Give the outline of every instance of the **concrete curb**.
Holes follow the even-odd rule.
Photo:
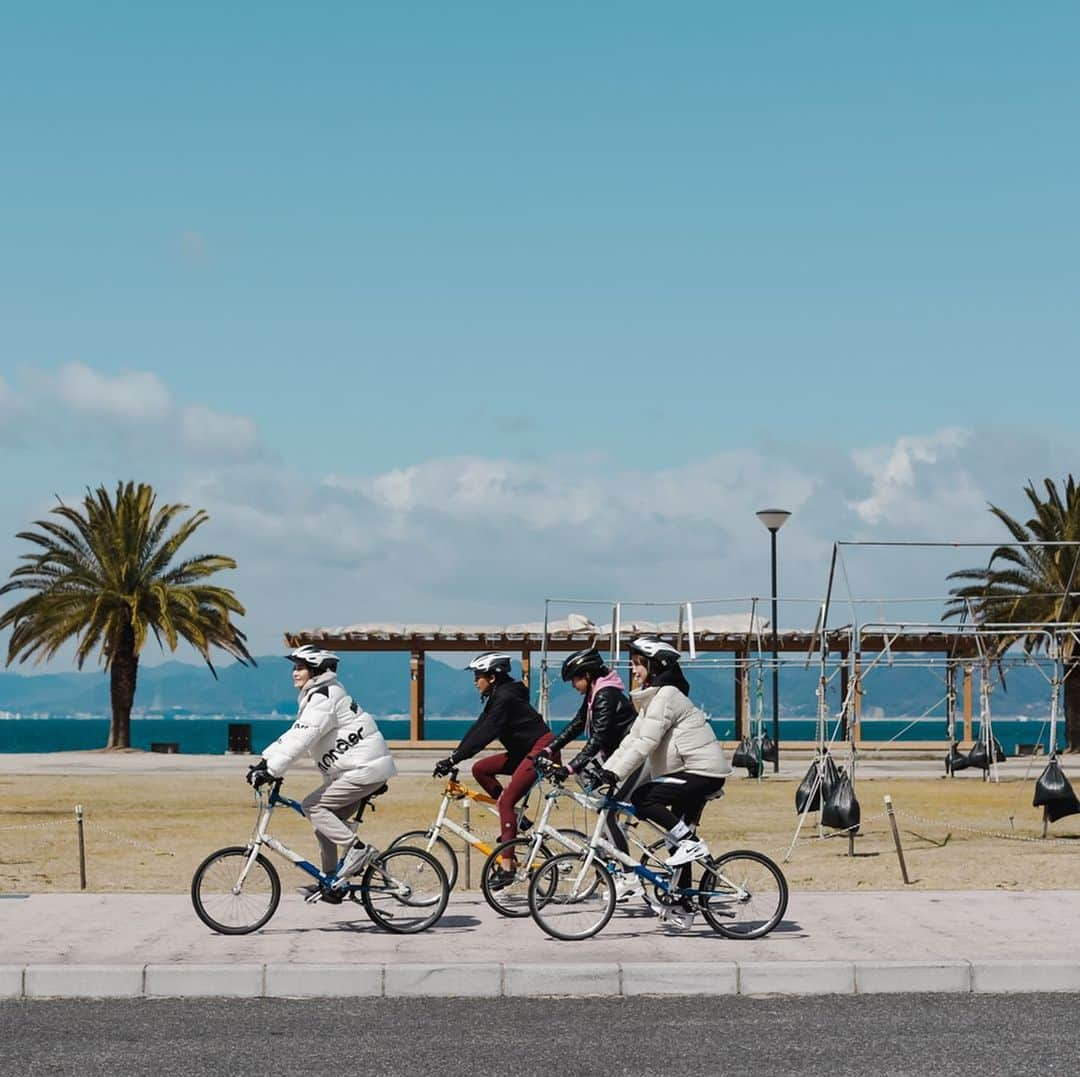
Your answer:
[[[573,964],[499,964],[495,963],[359,965],[303,964],[33,965],[0,965],[0,999],[156,997],[463,997],[692,995],[735,996],[898,993],[977,993],[1080,992],[1080,961],[941,961],[793,961]]]

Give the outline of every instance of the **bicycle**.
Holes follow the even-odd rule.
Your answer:
[[[751,939],[763,937],[779,924],[787,908],[789,892],[783,872],[767,855],[751,850],[734,850],[702,861],[703,870],[698,886],[680,884],[686,868],[665,866],[652,848],[634,842],[648,851],[640,862],[622,852],[603,836],[606,813],[613,812],[619,816],[638,817],[633,805],[593,791],[592,802],[599,815],[586,854],[564,853],[551,858],[533,872],[528,892],[529,910],[539,927],[552,937],[569,942],[593,937],[607,925],[616,907],[614,876],[620,868],[635,873],[653,892],[651,903],[663,916],[671,908],[700,910],[711,928],[729,939]],[[654,860],[658,868],[646,866]]]
[[[481,873],[481,890],[487,902],[496,912],[508,917],[529,917],[528,890],[533,872],[553,854],[544,839],[548,838],[575,853],[584,854],[590,840],[589,835],[573,828],[558,829],[550,824],[550,817],[559,797],[568,797],[584,807],[591,809],[592,805],[585,795],[557,786],[545,796],[541,815],[535,823],[529,837],[517,837],[501,843],[492,850],[484,864]],[[498,889],[492,888],[492,875],[498,869],[504,869],[504,863],[515,863],[513,881]]]
[[[407,831],[397,836],[389,845],[390,850],[406,843],[422,849],[435,857],[444,869],[451,889],[455,887],[459,874],[458,857],[456,851],[442,835],[444,830],[460,838],[487,857],[494,851],[496,845],[487,842],[470,828],[469,819],[463,826],[447,815],[453,801],[466,801],[479,805],[498,819],[497,799],[468,787],[458,780],[459,768],[455,767],[450,772],[443,791],[442,800],[433,825],[429,829]],[[526,830],[532,825],[524,814],[529,802],[527,796],[517,811],[518,829]]]
[[[404,846],[377,853],[356,882],[323,872],[269,833],[269,823],[275,807],[282,803],[303,816],[302,804],[280,794],[282,779],[276,779],[267,792],[256,789],[257,822],[247,846],[230,846],[212,853],[195,869],[190,890],[195,913],[205,925],[222,934],[237,935],[254,932],[264,926],[276,912],[281,896],[281,881],[275,866],[261,851],[264,846],[278,853],[323,886],[340,891],[351,900],[361,904],[374,924],[392,933],[407,934],[426,930],[440,919],[448,903],[450,889],[445,872],[437,859],[423,850]],[[387,790],[385,785],[360,801],[352,821],[358,826],[370,801]],[[306,900],[319,901],[321,888]]]

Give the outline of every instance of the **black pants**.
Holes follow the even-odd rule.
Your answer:
[[[681,819],[693,827],[699,823],[707,798],[722,789],[726,779],[683,772],[665,775],[644,784],[633,793],[631,800],[640,817],[654,822],[670,831]]]
[[[605,828],[612,843],[624,854],[629,854],[629,848],[627,840],[620,824],[614,812],[608,812],[606,817]],[[640,774],[641,768],[639,767],[624,780],[614,792],[615,799],[624,802],[630,800],[630,792],[633,788]]]

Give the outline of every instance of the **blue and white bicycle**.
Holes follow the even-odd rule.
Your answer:
[[[325,874],[268,832],[274,807],[280,803],[303,815],[302,804],[280,794],[280,779],[255,793],[258,815],[252,838],[246,846],[227,847],[210,854],[195,871],[190,895],[197,915],[211,930],[230,935],[248,934],[262,928],[276,912],[281,896],[281,881],[275,866],[261,853],[264,846],[286,858],[322,886],[334,888],[353,901],[361,904],[373,922],[388,931],[404,934],[423,931],[439,921],[447,905],[450,889],[445,871],[435,857],[421,849],[405,846],[395,847],[375,856],[356,880]],[[358,826],[371,799],[385,791],[386,786],[361,801],[353,820]]]
[[[532,919],[548,934],[560,940],[581,940],[594,936],[606,926],[616,909],[615,875],[624,872],[636,874],[645,885],[650,906],[664,918],[665,913],[702,914],[711,927],[726,938],[753,939],[764,936],[780,923],[788,904],[788,886],[782,871],[767,855],[751,850],[734,850],[690,865],[670,868],[660,858],[665,847],[662,840],[649,846],[634,842],[644,853],[640,861],[618,849],[603,835],[607,813],[631,820],[637,817],[633,805],[594,789],[589,797],[598,814],[588,848],[584,853],[567,852],[553,857],[532,872],[527,898]],[[691,877],[700,871],[696,885]],[[548,797],[562,795],[556,789]]]

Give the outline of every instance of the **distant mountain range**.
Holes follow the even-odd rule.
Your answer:
[[[287,665],[278,655],[260,657],[255,668],[233,665],[220,669],[216,681],[206,667],[173,661],[139,669],[136,714],[186,712],[198,715],[248,716],[295,713],[296,700]],[[98,672],[26,675],[0,672],[0,711],[54,715],[109,714],[109,677]],[[939,670],[877,667],[864,681],[863,710],[866,716],[944,715],[944,685]],[[360,653],[343,655],[339,674],[349,691],[375,716],[409,713],[409,656],[404,653]],[[433,717],[459,717],[478,713],[479,701],[470,674],[428,656],[426,662],[426,713]],[[1049,711],[1049,685],[1036,668],[1021,668],[1009,672],[1005,688],[995,681],[991,710],[998,716],[1042,716]],[[733,713],[733,680],[731,670],[687,668],[695,701],[715,717]],[[812,717],[816,712],[816,669],[804,670],[800,666],[781,669],[781,714],[792,717]],[[551,712],[554,717],[572,716],[581,698],[559,680],[556,665],[551,688]],[[838,676],[830,684],[828,699],[833,714],[839,709]],[[765,676],[763,712],[771,716],[770,676]],[[751,714],[758,710],[756,676],[751,676]],[[973,703],[976,718],[979,710],[977,696]]]

